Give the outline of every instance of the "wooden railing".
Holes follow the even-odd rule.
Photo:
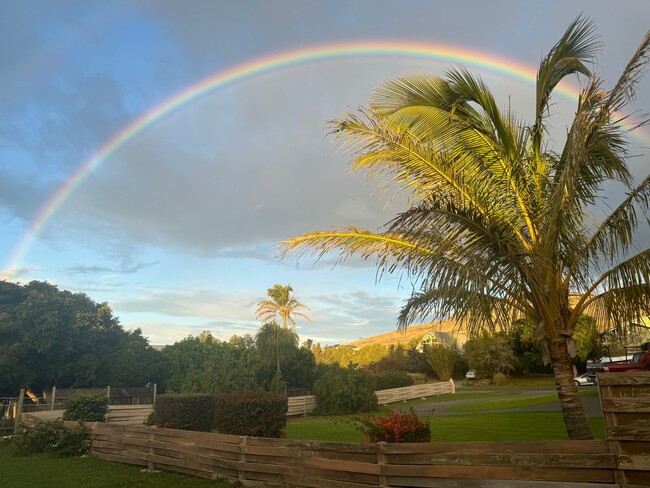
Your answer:
[[[109,405],[107,421],[111,423],[126,425],[144,425],[148,416],[153,410],[153,405]],[[62,417],[63,410],[54,410],[50,411],[47,410],[43,411],[28,413],[21,414],[21,423],[32,424],[36,422],[59,419]]]
[[[444,394],[455,393],[455,385],[452,379],[448,382],[441,382],[429,383],[400,388],[381,390],[375,392],[379,404],[382,405],[418,398],[424,398]],[[288,397],[288,407],[287,416],[304,415],[313,412],[316,408],[316,397],[312,395],[311,396],[293,397]]]
[[[619,487],[615,482],[616,459],[606,441],[491,442],[405,444],[361,444],[301,441],[246,437],[139,426],[129,426],[97,423],[89,425],[91,453],[101,459],[143,466],[150,470],[159,469],[184,473],[209,478],[224,476],[246,484],[267,483],[290,485],[300,488],[319,488],[342,487],[369,488],[395,486],[404,487],[470,487],[590,488]]]
[[[598,374],[598,381],[606,436],[617,459],[617,482],[626,487],[639,486],[650,486],[650,371],[630,371],[621,373],[604,373]]]

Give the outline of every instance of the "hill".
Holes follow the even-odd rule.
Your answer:
[[[377,344],[386,345],[395,345],[400,344],[407,346],[414,340],[418,340],[428,333],[443,334],[456,340],[460,348],[467,340],[467,332],[464,327],[458,328],[454,322],[450,320],[444,320],[436,322],[411,326],[403,331],[396,330],[391,332],[362,339],[350,343],[351,346],[360,347],[364,347]]]

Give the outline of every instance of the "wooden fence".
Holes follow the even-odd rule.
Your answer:
[[[109,405],[109,409],[108,413],[107,422],[124,425],[144,425],[148,416],[153,410],[153,405],[148,405]],[[38,422],[58,419],[62,418],[63,410],[46,410],[29,413],[23,413],[21,416],[21,423],[32,424]]]
[[[202,433],[142,426],[128,426],[96,423],[89,425],[91,453],[101,459],[184,473],[208,478],[225,477],[248,484],[264,483],[290,485],[300,488],[442,487],[507,488],[611,488],[620,486],[615,483],[616,460],[606,441],[492,442],[406,444],[364,444],[300,441],[246,437],[209,433]]]
[[[604,373],[598,375],[598,381],[606,435],[611,444],[611,448],[617,459],[617,482],[624,486],[650,486],[650,371],[632,371],[623,373]]]
[[[455,385],[452,379],[448,382],[441,382],[429,383],[400,388],[381,390],[375,392],[379,404],[384,405],[401,401],[418,398],[424,398],[444,394],[455,393]],[[308,396],[294,397],[288,397],[288,407],[287,416],[301,415],[305,415],[312,412],[316,409],[316,397],[312,395]]]

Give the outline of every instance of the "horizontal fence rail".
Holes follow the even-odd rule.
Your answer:
[[[375,392],[379,404],[382,405],[419,398],[423,398],[445,394],[455,393],[455,385],[452,379],[448,382],[441,382],[429,383],[400,388],[381,390]],[[288,407],[287,416],[304,415],[313,412],[316,408],[316,397],[312,395],[308,396],[294,397],[288,397]]]
[[[140,426],[129,426],[97,423],[87,425],[90,436],[91,454],[101,459],[143,466],[151,470],[158,469],[184,473],[207,478],[223,476],[248,484],[264,483],[290,485],[301,488],[444,487],[458,487],[513,488],[518,487],[611,488],[620,486],[615,483],[616,459],[605,441],[489,442],[406,444],[360,444],[302,441],[247,437]]]

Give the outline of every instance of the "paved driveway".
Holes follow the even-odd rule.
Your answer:
[[[498,396],[494,395],[495,389],[487,390],[475,389],[472,387],[463,388],[458,386],[457,393],[467,392],[480,393],[486,393],[485,398],[478,397],[469,399],[461,399],[438,403],[439,402],[425,403],[413,407],[418,415],[431,415],[433,410],[433,415],[461,415],[461,412],[448,412],[449,408],[456,405],[476,403],[504,399],[533,397],[542,395],[555,394],[556,390],[553,388],[539,389],[505,389],[497,390],[505,392],[503,396]],[[554,402],[519,408],[496,410],[486,410],[485,412],[495,413],[500,412],[561,412],[559,401]],[[581,397],[587,417],[597,417],[602,416],[602,412],[599,397],[594,395],[590,395]],[[596,386],[580,387],[581,391],[591,391],[596,389]],[[473,414],[477,412],[469,412],[466,414]],[[393,406],[398,407],[397,403]]]

